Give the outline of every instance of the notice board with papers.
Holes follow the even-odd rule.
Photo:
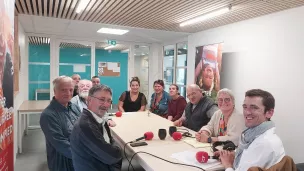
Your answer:
[[[98,75],[100,76],[115,77],[119,77],[120,75],[120,63],[118,62],[98,62]]]

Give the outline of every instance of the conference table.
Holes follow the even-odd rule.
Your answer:
[[[203,170],[196,168],[192,167],[173,164],[154,157],[148,154],[137,152],[146,152],[157,156],[172,162],[182,163],[182,162],[170,156],[175,153],[179,153],[185,151],[191,151],[195,152],[194,154],[198,151],[203,151],[208,152],[209,155],[212,155],[211,148],[210,146],[206,148],[195,148],[182,140],[176,141],[169,135],[168,130],[170,126],[174,124],[170,121],[157,115],[144,111],[146,112],[131,112],[123,113],[122,117],[115,117],[111,118],[118,124],[115,127],[111,127],[112,136],[123,149],[125,143],[132,141],[138,138],[143,136],[145,132],[153,132],[154,136],[152,140],[147,140],[148,145],[146,146],[132,147],[128,144],[126,147],[126,152],[130,155],[137,153],[132,161],[135,160],[139,164],[147,171],[161,171],[165,170],[178,171],[196,171]],[[160,140],[158,136],[158,129],[167,129],[167,135],[165,140]],[[224,167],[220,164],[204,169],[207,170],[224,170]],[[191,133],[194,138],[195,132],[186,128],[182,127],[182,129],[187,129]],[[205,164],[201,164],[202,166]]]
[[[25,100],[21,105],[18,110],[18,149],[19,153],[22,153],[22,140],[25,130],[25,134],[27,134],[27,132],[29,125],[29,119],[28,121],[29,115],[36,114],[41,114],[44,109],[50,104],[50,100]]]

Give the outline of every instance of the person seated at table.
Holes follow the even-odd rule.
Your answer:
[[[89,90],[89,96],[87,101],[88,105],[88,109],[84,109],[79,120],[75,123],[74,128],[70,137],[71,139],[71,147],[73,163],[75,171],[112,171],[121,169],[122,161],[122,152],[119,146],[115,142],[113,138],[109,127],[104,117],[107,111],[112,103],[112,91],[108,86],[96,85]]]
[[[184,126],[194,131],[198,131],[209,122],[212,116],[218,109],[217,105],[215,104],[214,100],[206,96],[204,96],[199,86],[195,84],[191,84],[186,87],[187,97],[190,101],[186,106],[185,110],[181,118],[177,120],[173,123],[175,126]]]
[[[73,79],[74,85],[73,97],[77,95],[78,93],[78,84],[81,78],[82,77],[78,74],[73,74],[71,78]]]
[[[227,141],[227,140],[231,141],[236,145],[238,145],[241,133],[245,128],[245,124],[243,115],[235,109],[235,99],[233,94],[231,90],[225,88],[220,90],[217,94],[217,99],[219,110],[214,113],[207,125],[202,127],[199,132],[196,133],[196,140],[205,143],[213,143],[217,141]]]
[[[171,99],[169,95],[165,90],[164,92],[164,84],[163,80],[155,80],[153,86],[154,84],[154,92],[151,97],[150,104],[150,112],[156,114],[165,118],[167,118],[168,108],[168,103]]]
[[[89,90],[90,90],[92,86],[92,82],[88,80],[84,79],[85,80],[80,80],[78,84],[78,95],[74,96],[71,100],[71,102],[78,106],[79,107],[81,112],[83,111],[83,108],[87,108],[87,101]]]
[[[73,171],[72,155],[70,145],[70,135],[72,131],[74,124],[79,117],[81,113],[78,107],[70,102],[73,94],[74,86],[73,80],[69,77],[65,76],[60,76],[53,81],[54,92],[54,96],[51,102],[47,107],[42,113],[40,117],[40,125],[43,132],[45,136],[48,167],[50,171]]]
[[[171,98],[171,99],[168,104],[168,117],[167,119],[174,122],[175,121],[179,119],[182,115],[187,104],[187,103],[184,97],[182,96],[180,96],[179,89],[179,87],[175,84],[171,84],[169,88],[169,94]]]
[[[71,103],[73,103],[78,106],[81,112],[84,110],[82,109],[87,109],[87,101],[89,90],[90,90],[92,86],[92,82],[88,80],[80,80],[78,84],[78,95],[74,96],[71,100]],[[116,123],[106,114],[105,118],[109,126],[113,127],[116,126]]]
[[[130,82],[130,91],[126,91],[122,93],[119,99],[118,106],[119,111],[124,112],[130,112],[145,111],[146,105],[147,105],[147,101],[145,96],[143,93],[139,92],[140,85],[140,81],[138,77],[133,77],[131,81]]]
[[[100,83],[100,78],[97,76],[93,76],[91,79],[91,81],[94,87],[94,85],[99,85]]]
[[[236,152],[232,151],[228,151],[224,150],[215,152],[215,155],[219,155],[222,165],[225,167],[226,171],[243,171],[247,170],[251,167],[259,167],[267,169],[281,161],[285,155],[285,151],[281,140],[275,132],[275,126],[274,122],[270,120],[274,113],[275,100],[271,93],[260,89],[253,89],[245,92],[245,99],[243,103],[243,116],[245,120],[245,126],[248,128],[242,132],[237,150]]]

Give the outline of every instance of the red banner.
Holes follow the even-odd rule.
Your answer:
[[[14,171],[14,157],[13,128],[13,116],[14,118],[13,109],[13,71],[14,47],[14,6],[15,0],[0,0],[0,171]]]

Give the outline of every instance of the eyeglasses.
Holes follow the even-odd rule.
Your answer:
[[[104,98],[98,98],[94,96],[90,96],[99,100],[99,102],[103,104],[107,102],[108,104],[112,104],[112,100],[107,100]]]
[[[226,103],[230,102],[232,100],[229,98],[223,98],[225,99],[221,98],[218,98],[218,102],[221,103],[224,101]]]

